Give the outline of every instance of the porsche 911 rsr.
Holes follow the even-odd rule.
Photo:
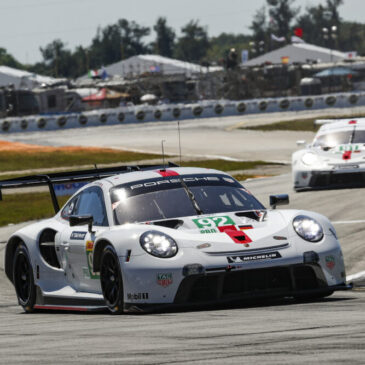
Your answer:
[[[320,124],[323,124],[316,135],[313,142],[304,149],[295,152],[292,156],[292,166],[293,184],[296,191],[316,189],[352,187],[365,186],[365,118],[353,119],[330,120],[316,121]]]
[[[93,310],[106,307],[112,312],[148,310],[169,305],[187,305],[239,301],[259,297],[284,297],[307,298],[328,296],[334,291],[346,288],[343,255],[333,227],[327,218],[319,214],[302,210],[274,210],[275,206],[289,201],[287,196],[271,196],[272,209],[267,209],[237,181],[225,173],[213,169],[169,167],[128,168],[104,174],[101,170],[95,171],[93,176],[80,172],[67,175],[53,174],[43,177],[22,178],[0,182],[0,189],[48,183],[55,203],[53,184],[63,181],[75,181],[79,179],[105,177],[87,184],[74,194],[53,218],[40,221],[17,231],[8,240],[5,257],[5,273],[15,288],[19,303],[27,312],[39,309]]]

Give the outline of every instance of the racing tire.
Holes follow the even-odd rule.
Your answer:
[[[36,286],[35,288],[32,266],[29,259],[29,255],[27,250],[24,244],[20,244],[16,249],[13,261],[13,281],[19,303],[23,308],[25,312],[30,313],[34,311],[34,306],[36,302]]]
[[[123,284],[119,261],[114,249],[111,245],[107,245],[103,250],[101,258],[100,273],[100,279],[103,296],[106,304],[109,310],[113,314],[119,314],[123,313],[123,306],[124,302],[123,297]]]

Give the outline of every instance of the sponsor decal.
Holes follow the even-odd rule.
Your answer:
[[[242,225],[238,227],[241,231],[242,230],[253,229],[253,226],[251,225]]]
[[[225,226],[229,225],[233,225],[236,223],[228,216],[215,216],[213,217],[209,217],[203,218],[193,219],[193,221],[199,229],[200,228],[212,228]]]
[[[282,257],[279,252],[274,252],[270,253],[254,254],[250,255],[232,256],[227,257],[227,260],[229,264],[234,263],[238,263],[254,261],[265,260],[277,259]]]
[[[93,270],[93,257],[94,241],[89,240],[87,241],[86,242],[86,256],[89,274],[89,277],[92,279],[100,279],[100,275],[96,274]]]
[[[165,288],[167,287],[173,283],[173,278],[172,273],[158,273],[157,276],[157,284],[160,285]]]
[[[85,236],[86,236],[87,232],[74,231],[71,234],[70,239],[73,240],[84,240]]]
[[[130,300],[147,300],[149,297],[149,293],[127,293],[127,299]]]
[[[200,230],[200,233],[203,234],[217,233],[218,231],[214,228],[210,228],[208,229],[204,229]]]
[[[139,189],[142,188],[155,187],[159,185],[177,184],[181,184],[181,179],[185,182],[187,183],[192,182],[192,183],[199,182],[219,182],[222,180],[218,177],[214,176],[204,176],[200,177],[186,177],[179,179],[175,178],[171,179],[158,180],[154,181],[149,181],[144,183],[132,185],[130,187],[131,190]]]
[[[331,271],[335,266],[335,260],[334,256],[330,255],[325,257],[326,265]]]

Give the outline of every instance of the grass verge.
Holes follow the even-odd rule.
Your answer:
[[[289,121],[278,122],[270,124],[254,126],[246,127],[240,127],[239,129],[253,130],[270,131],[278,131],[282,130],[289,131],[305,131],[316,132],[321,127],[314,124],[315,120],[320,119],[333,119],[352,118],[356,119],[362,116],[342,115],[330,116],[325,116],[314,118],[306,118]]]
[[[0,226],[20,223],[25,221],[48,218],[53,216],[54,212],[51,198],[49,193],[25,193],[23,194],[9,194],[3,195],[3,201],[0,202]],[[68,197],[59,197],[58,199],[61,206],[67,201]]]
[[[273,163],[257,160],[259,161],[233,161],[217,159],[211,159],[213,160],[208,160],[186,161],[182,161],[181,166],[198,167],[208,168],[215,169],[223,171],[246,170],[250,169],[254,169],[261,166],[274,165],[280,165],[277,163]]]
[[[0,151],[0,172],[32,169],[61,167],[66,166],[73,166],[115,163],[127,163],[131,161],[160,158],[160,155],[108,149],[85,149],[87,148],[74,151],[70,151],[61,149],[53,151],[30,152],[16,151]]]

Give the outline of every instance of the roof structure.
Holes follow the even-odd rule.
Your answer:
[[[43,84],[47,84],[48,85],[53,84],[59,81],[59,80],[51,77],[45,76],[40,75],[26,71],[13,68],[6,66],[0,66],[0,86],[6,86],[10,84],[13,84],[15,88],[19,89],[20,88],[26,88],[30,89],[34,88]]]
[[[164,75],[179,74],[185,74],[189,76],[193,74],[204,73],[222,70],[222,67],[205,67],[197,64],[186,62],[157,55],[137,55],[104,67],[96,71],[98,75],[100,75],[115,76],[137,76],[146,73],[160,73]],[[88,75],[83,75],[80,79],[85,79]]]
[[[246,66],[251,66],[260,65],[268,62],[274,64],[281,64],[285,60],[287,64],[298,63],[303,63],[316,62],[318,63],[335,62],[350,58],[348,53],[338,51],[306,43],[293,43],[285,46],[252,59],[243,64]]]

